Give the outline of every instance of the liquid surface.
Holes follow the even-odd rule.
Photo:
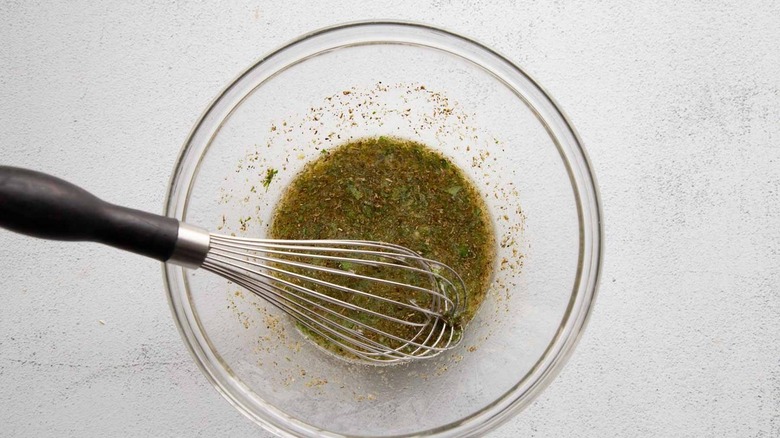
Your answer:
[[[483,199],[473,185],[451,161],[429,148],[418,143],[385,137],[356,140],[323,153],[322,157],[308,165],[293,181],[278,204],[270,230],[271,237],[277,239],[341,239],[370,240],[394,243],[411,249],[423,256],[446,264],[459,273],[466,285],[466,303],[459,323],[464,324],[472,318],[485,296],[491,276],[495,252],[495,238]],[[359,320],[406,339],[414,334],[402,328],[365,315]],[[422,299],[408,296],[409,290],[388,289],[370,291],[397,300]],[[349,352],[309,331],[304,330],[320,345],[336,353],[349,357]],[[372,276],[370,269],[348,263],[333,264],[333,268]],[[331,278],[324,278],[349,287],[366,290],[366,284],[357,279]],[[402,308],[383,306],[377,310],[404,320],[406,313]],[[361,305],[376,306],[372,303],[360,303],[360,297],[346,294],[337,297]],[[396,280],[410,282],[409,277]]]

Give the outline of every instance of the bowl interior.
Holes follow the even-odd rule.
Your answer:
[[[275,204],[292,178],[310,161],[329,148],[360,137],[387,135],[418,141],[450,157],[479,187],[490,211],[499,245],[493,280],[486,301],[466,330],[464,340],[455,351],[419,363],[382,367],[348,363],[325,352],[304,338],[285,315],[250,293],[208,272],[165,268],[173,310],[185,338],[201,367],[222,393],[244,413],[278,433],[387,436],[418,433],[446,433],[474,428],[497,418],[531,396],[578,333],[592,295],[582,297],[583,263],[590,260],[583,242],[583,209],[597,209],[594,191],[591,206],[573,174],[579,172],[563,142],[577,141],[556,132],[558,120],[550,121],[534,101],[544,94],[519,71],[473,43],[438,30],[398,24],[365,25],[334,29],[307,37],[264,59],[237,80],[210,108],[186,145],[170,190],[169,213],[219,234],[265,238]],[[263,183],[269,168],[279,171],[266,188]]]

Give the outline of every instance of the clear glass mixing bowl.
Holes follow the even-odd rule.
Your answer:
[[[582,145],[569,122],[547,94],[519,68],[490,49],[456,34],[422,25],[392,22],[361,22],[332,27],[303,36],[263,58],[236,79],[216,99],[196,125],[181,152],[169,187],[166,214],[223,234],[264,237],[276,202],[294,175],[323,151],[354,138],[387,135],[419,141],[450,157],[480,187],[489,208],[499,245],[492,287],[457,350],[419,363],[382,367],[353,364],[326,353],[304,338],[286,317],[260,299],[210,273],[166,265],[164,275],[175,320],[198,365],[217,390],[243,414],[279,435],[318,436],[458,436],[482,434],[516,414],[547,386],[568,357],[582,332],[594,299],[601,263],[601,215],[596,185]]]

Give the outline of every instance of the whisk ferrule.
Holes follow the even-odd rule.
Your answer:
[[[194,269],[201,267],[209,251],[211,239],[208,231],[204,229],[179,221],[178,233],[173,252],[168,262],[184,267]]]

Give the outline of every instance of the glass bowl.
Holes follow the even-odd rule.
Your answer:
[[[182,150],[168,190],[166,215],[228,235],[265,237],[275,204],[290,181],[307,163],[334,146],[360,137],[388,135],[421,142],[451,158],[477,185],[484,197],[495,228],[498,254],[489,294],[455,350],[428,360],[402,365],[381,367],[351,363],[327,353],[306,339],[287,318],[261,299],[210,273],[165,265],[164,274],[173,314],[184,340],[204,374],[232,405],[266,429],[285,436],[458,436],[482,434],[516,414],[547,386],[563,365],[583,331],[597,288],[601,256],[601,213],[596,185],[584,149],[571,125],[553,101],[527,74],[502,56],[480,44],[450,32],[417,24],[394,22],[359,22],[332,27],[308,34],[271,53],[244,72],[217,97],[194,128]]]

